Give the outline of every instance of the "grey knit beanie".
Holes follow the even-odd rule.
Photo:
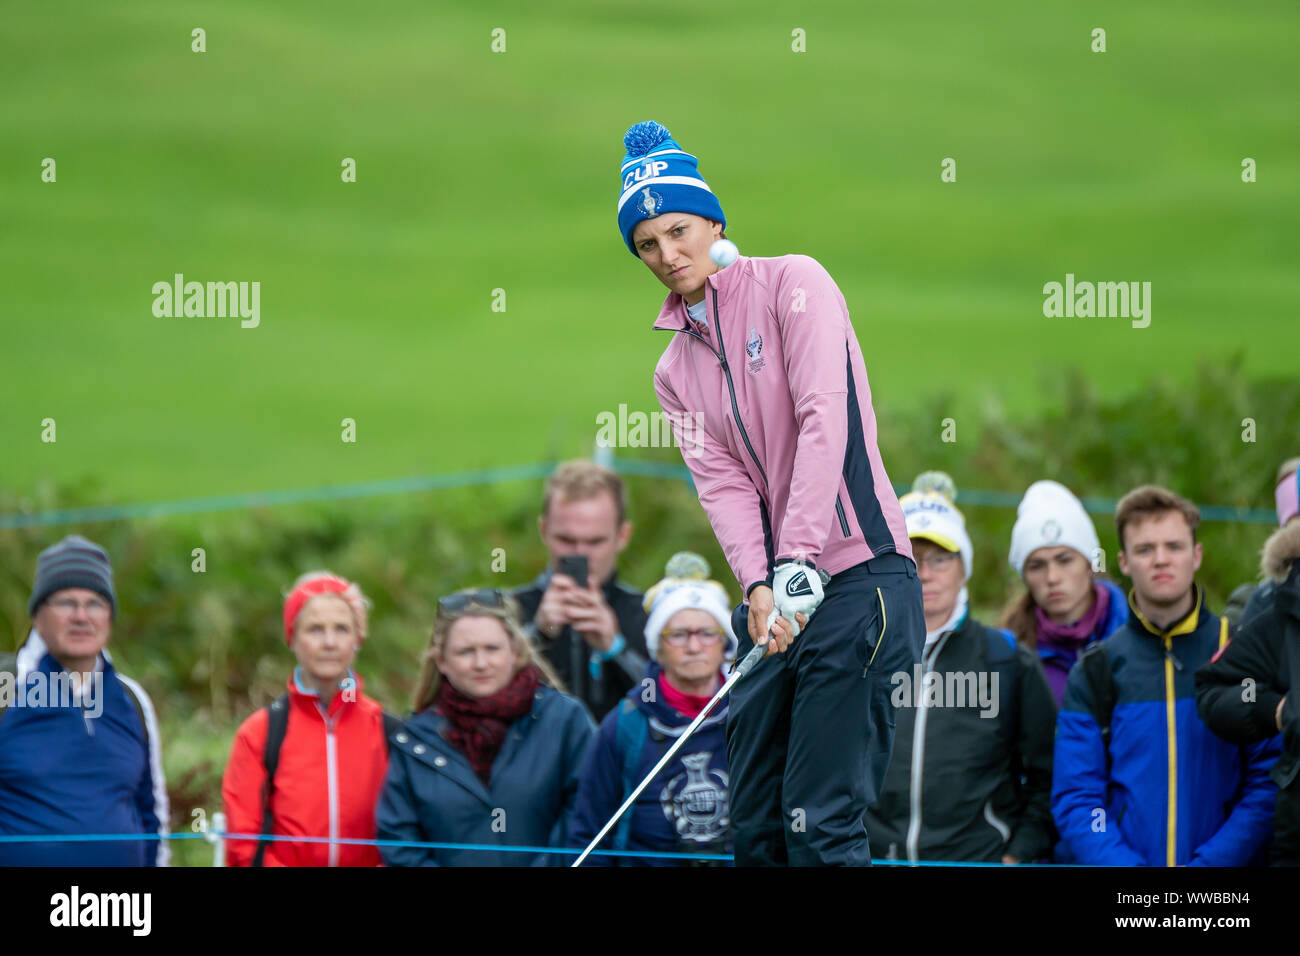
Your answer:
[[[112,578],[112,568],[106,551],[98,545],[79,535],[70,535],[39,553],[33,589],[29,603],[29,615],[34,616],[38,607],[54,592],[68,588],[84,588],[98,593],[108,601],[114,619],[116,614],[116,601]]]

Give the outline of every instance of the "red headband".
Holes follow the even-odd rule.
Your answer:
[[[310,580],[300,585],[291,592],[286,599],[283,614],[286,642],[290,643],[293,635],[296,619],[304,604],[313,597],[321,594],[332,593],[343,595],[352,587],[351,583],[337,577],[323,577]]]

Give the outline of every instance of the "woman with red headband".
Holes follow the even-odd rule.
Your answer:
[[[362,681],[350,668],[367,631],[367,602],[357,585],[325,571],[300,576],[286,599],[283,613],[285,638],[299,663],[288,680],[288,694],[247,718],[237,731],[221,788],[229,832],[313,838],[305,841],[227,838],[227,864],[231,866],[372,866],[382,864],[376,847],[334,841],[375,839],[375,805],[387,771],[386,723],[394,724],[378,703],[362,694]]]

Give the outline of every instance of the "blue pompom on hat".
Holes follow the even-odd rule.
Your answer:
[[[644,121],[630,127],[624,137],[625,154],[620,171],[622,185],[617,210],[620,233],[632,254],[640,259],[632,240],[632,233],[641,221],[671,212],[686,212],[720,222],[725,230],[726,222],[720,203],[700,174],[696,157],[685,152],[671,136],[667,128],[654,121]]]

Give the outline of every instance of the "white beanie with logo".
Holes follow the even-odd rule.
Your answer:
[[[644,602],[648,617],[644,633],[650,660],[657,660],[657,656],[660,634],[674,614],[683,609],[701,610],[714,617],[723,631],[726,644],[724,660],[734,659],[738,649],[738,642],[732,626],[727,592],[720,582],[708,579],[709,565],[704,558],[691,552],[678,552],[671,557],[665,569],[666,576],[647,591]]]
[[[1095,527],[1079,499],[1065,486],[1053,480],[1039,480],[1029,486],[1017,509],[1017,518],[1012,533],[1009,558],[1011,568],[1023,576],[1023,568],[1032,552],[1043,547],[1065,546],[1075,549],[1093,566],[1100,551],[1100,545]]]

